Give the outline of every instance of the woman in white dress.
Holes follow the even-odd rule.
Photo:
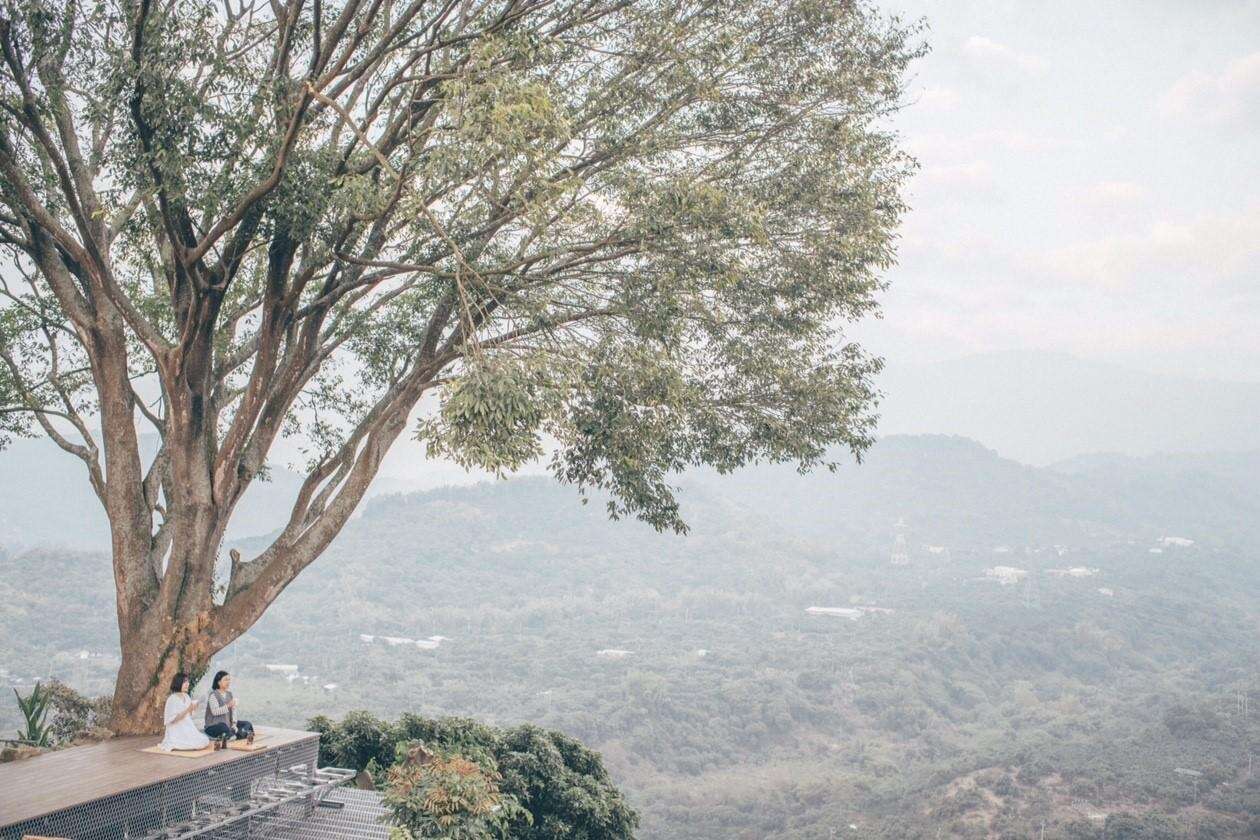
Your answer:
[[[162,750],[196,750],[204,748],[209,745],[209,739],[194,723],[193,714],[198,705],[189,695],[190,681],[186,673],[181,672],[176,674],[171,683],[171,693],[166,702],[164,710],[165,735],[160,745]]]

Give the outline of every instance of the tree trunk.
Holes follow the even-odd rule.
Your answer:
[[[115,684],[111,717],[111,730],[118,735],[160,734],[164,727],[162,714],[174,675],[181,671],[200,678],[213,655],[211,628],[204,623],[177,629],[169,619],[162,621],[143,621],[139,627],[123,630],[120,634],[122,661]]]
[[[125,594],[119,589],[119,629],[122,660],[115,685],[111,728],[118,734],[150,734],[163,730],[162,710],[175,675],[181,671],[197,679],[204,671],[221,643],[216,646],[213,595],[217,551],[230,510],[214,505],[209,452],[204,442],[204,416],[180,400],[171,400],[171,428],[163,444],[169,452],[171,484],[163,489],[168,505],[163,517],[171,535],[170,553],[155,560],[145,553],[139,563],[124,548],[115,547],[116,567],[141,569],[150,586],[144,591]]]
[[[199,412],[172,399],[171,421],[180,434],[169,433],[165,441],[170,453],[172,479],[167,523],[173,535],[171,548],[161,571],[145,566],[145,572],[160,577],[154,587],[135,593],[118,586],[118,611],[122,662],[116,679],[111,727],[116,734],[155,734],[163,730],[162,712],[174,676],[181,671],[200,678],[217,652],[247,631],[296,576],[326,549],[353,513],[373,479],[386,452],[403,429],[410,411],[430,384],[430,371],[422,371],[398,394],[353,459],[347,474],[334,476],[338,492],[318,502],[318,513],[308,522],[309,510],[300,510],[282,534],[254,560],[243,563],[234,555],[224,603],[216,605],[213,599],[216,560],[233,502],[218,504],[214,498],[210,459],[201,439]],[[136,568],[136,562],[126,562],[126,547],[115,547],[115,568]]]

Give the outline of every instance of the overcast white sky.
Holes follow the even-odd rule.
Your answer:
[[[907,108],[897,123],[922,166],[908,196],[914,209],[903,228],[900,265],[891,275],[882,321],[860,325],[853,334],[894,364],[917,363],[989,351],[1043,349],[1151,371],[1260,382],[1260,16],[1260,0],[1036,2],[1023,0],[882,0],[889,12],[927,19],[932,53],[916,66]]]
[[[1260,383],[1260,7],[1260,0],[879,0],[890,13],[927,20],[931,54],[917,64],[898,126],[922,167],[907,196],[913,209],[903,228],[900,265],[891,273],[881,318],[855,326],[850,333],[895,368],[989,352],[1046,350],[1150,372]],[[381,471],[386,480],[430,485],[474,479],[447,462],[420,462],[416,444],[400,440]]]

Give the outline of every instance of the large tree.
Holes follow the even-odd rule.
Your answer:
[[[728,470],[758,458],[817,466],[837,444],[858,454],[871,442],[877,361],[845,338],[844,325],[874,310],[903,208],[899,192],[911,167],[886,119],[899,106],[906,66],[920,51],[915,30],[852,0],[381,0],[8,0],[0,13],[0,434],[44,434],[81,461],[109,520],[122,658],[113,701],[118,732],[154,731],[173,672],[204,667],[214,653],[246,630],[346,524],[391,445],[410,424],[430,453],[501,473],[550,451],[558,479],[606,494],[612,516],[635,515],[660,528],[683,528],[668,476],[697,463]],[[302,487],[269,547],[216,573],[226,524],[251,483],[265,478],[271,447],[285,434],[299,435],[309,456]],[[161,442],[154,457],[139,445],[147,429]],[[426,393],[437,393],[433,410],[416,410]]]

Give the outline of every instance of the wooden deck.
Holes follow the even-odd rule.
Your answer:
[[[96,744],[59,750],[24,760],[0,764],[0,829],[87,802],[191,774],[268,752],[278,747],[320,737],[317,733],[260,726],[256,730],[259,735],[266,735],[263,749],[250,753],[232,750],[219,751],[205,757],[191,758],[140,752],[143,748],[153,746],[161,740],[159,735],[118,738]]]

